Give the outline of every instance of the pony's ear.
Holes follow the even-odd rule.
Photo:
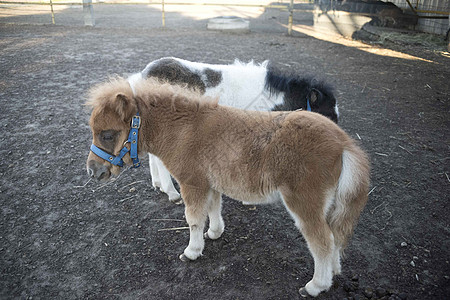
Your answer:
[[[131,119],[132,115],[136,113],[136,105],[132,98],[131,98],[124,94],[120,93],[117,93],[115,97],[114,104],[116,112],[118,113],[120,117],[123,121],[127,121]]]
[[[315,103],[319,98],[321,94],[321,92],[316,89],[313,88],[310,93],[310,101],[311,103]]]

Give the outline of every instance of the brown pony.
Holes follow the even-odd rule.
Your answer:
[[[224,231],[224,224],[221,214],[221,193],[242,201],[257,203],[281,200],[304,236],[314,260],[314,276],[300,291],[303,296],[310,295],[315,296],[331,287],[333,275],[341,273],[340,258],[367,199],[369,182],[369,163],[366,155],[345,132],[330,120],[318,114],[304,111],[288,112],[264,112],[246,111],[218,105],[217,100],[207,99],[195,92],[151,80],[141,81],[136,84],[134,94],[126,80],[118,78],[92,88],[87,104],[93,108],[90,123],[93,134],[93,144],[107,152],[117,155],[121,150],[130,130],[130,122],[138,111],[141,119],[137,145],[139,153],[150,153],[159,157],[170,172],[179,183],[185,204],[185,215],[190,228],[190,241],[180,258],[184,261],[197,259],[202,253],[205,238],[218,239]],[[118,174],[120,168],[89,152],[87,167],[90,176],[104,180],[109,178],[111,173]],[[209,230],[203,235],[206,218],[209,217]],[[132,164],[128,153],[123,159],[126,164]]]

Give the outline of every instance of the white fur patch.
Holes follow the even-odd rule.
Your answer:
[[[358,172],[358,163],[354,155],[348,151],[344,149],[342,156],[342,168],[338,183],[336,194],[335,207],[333,212],[332,219],[344,214],[346,207],[345,199],[350,195],[354,193],[356,186],[354,182],[360,182],[360,175]]]
[[[256,65],[252,62],[246,65],[236,62],[232,65],[222,65],[216,66],[217,70],[222,72],[222,82],[217,86],[206,91],[207,96],[220,96],[219,100],[219,104],[225,105],[247,110],[267,111],[272,109],[274,106],[283,102],[283,93],[271,98],[265,89],[265,82],[267,70],[263,65]]]
[[[357,171],[356,173],[358,163],[357,162],[352,154],[346,150],[344,150],[342,156],[342,170],[339,178],[338,187],[338,194],[352,194],[355,187],[354,182],[358,182],[360,180],[356,177],[360,177]]]
[[[283,103],[284,92],[277,95],[270,97],[269,93],[265,90],[265,81],[267,72],[267,68],[269,61],[265,61],[258,65],[252,61],[245,63],[235,60],[234,64],[228,65],[218,65],[203,63],[193,62],[178,58],[172,57],[167,57],[177,61],[194,73],[201,74],[203,70],[210,69],[222,73],[222,80],[218,86],[206,88],[205,95],[215,98],[219,96],[219,104],[248,110],[267,111],[271,110],[274,106]],[[148,73],[148,69],[158,62],[157,60],[146,66],[142,74]],[[205,77],[201,79],[205,82]]]
[[[131,88],[134,95],[136,94],[135,87],[136,83],[143,78],[141,73],[135,73],[127,78],[127,80],[129,83]]]

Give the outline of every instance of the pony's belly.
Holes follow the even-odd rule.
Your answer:
[[[247,204],[267,204],[277,202],[281,200],[281,196],[279,192],[275,191],[267,195],[245,194],[242,193],[234,195],[235,196],[225,193],[223,193],[227,196],[233,199],[244,202]]]
[[[212,186],[215,190],[231,198],[239,201],[257,204],[272,203],[280,200],[282,198],[278,190],[262,192],[252,190],[252,189],[241,184],[233,184],[235,185],[219,186]]]

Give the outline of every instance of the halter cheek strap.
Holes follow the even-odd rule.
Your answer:
[[[310,101],[307,97],[307,111],[312,111],[311,108]]]
[[[130,142],[130,156],[133,162],[133,167],[136,168],[140,166],[140,161],[139,161],[137,148],[138,144],[138,131],[140,127],[141,120],[138,112],[137,111],[136,116],[134,116],[132,120],[131,125],[129,136],[127,142]]]
[[[310,112],[312,111],[310,103],[310,101],[307,97],[306,101],[307,99],[307,111],[311,111]],[[302,108],[298,109],[294,111],[301,111],[304,109]]]
[[[140,166],[140,161],[139,161],[137,148],[138,142],[138,131],[140,127],[141,122],[140,117],[138,111],[131,121],[131,126],[128,138],[128,140],[124,142],[124,146],[121,150],[118,156],[112,155],[101,149],[93,144],[91,145],[90,150],[98,156],[116,166],[122,167],[124,163],[123,158],[130,151],[130,157],[133,161],[133,165],[132,167],[136,168]],[[125,145],[130,142],[130,150]]]

